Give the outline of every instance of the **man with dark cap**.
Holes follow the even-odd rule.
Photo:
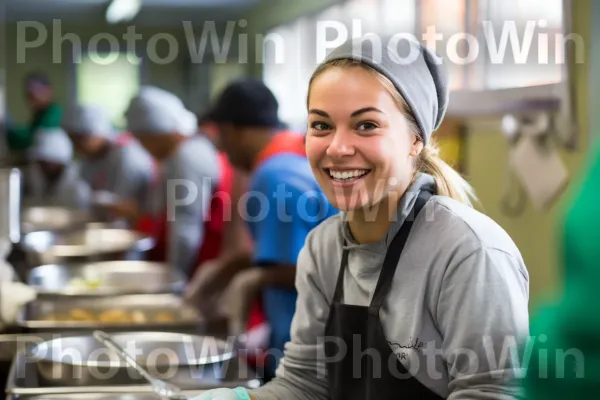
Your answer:
[[[50,82],[46,75],[37,72],[29,74],[25,80],[25,89],[27,101],[32,114],[32,119],[29,125],[23,127],[15,126],[9,127],[7,139],[10,150],[15,150],[22,151],[27,149],[32,145],[35,132],[42,128],[45,129],[60,128],[62,116],[62,110],[54,100],[53,90]]]
[[[267,380],[273,376],[285,344],[290,338],[289,334],[296,303],[295,276],[297,257],[309,231],[335,212],[317,185],[305,155],[304,146],[304,136],[281,130],[282,124],[278,117],[278,104],[273,94],[262,82],[254,80],[240,80],[232,83],[221,93],[211,117],[219,126],[221,147],[234,166],[251,174],[249,192],[246,204],[246,217],[254,243],[254,251],[251,262],[246,266],[230,273],[235,276],[229,284],[228,290],[230,333],[235,335],[243,333],[247,328],[250,305],[262,294],[263,309],[270,327],[269,356],[265,361],[265,376]]]

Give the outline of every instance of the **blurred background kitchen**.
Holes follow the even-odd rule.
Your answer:
[[[561,226],[572,189],[578,184],[598,130],[600,47],[592,38],[600,37],[600,2],[589,0],[142,0],[10,0],[1,6],[2,20],[0,27],[0,108],[3,125],[0,155],[4,173],[1,180],[2,232],[7,261],[26,287],[36,287],[37,295],[15,286],[0,293],[3,303],[9,293],[25,310],[3,311],[2,325],[7,334],[46,332],[46,327],[64,332],[118,322],[129,330],[137,324],[146,330],[157,328],[179,332],[222,331],[221,321],[207,322],[195,308],[179,302],[190,277],[189,270],[177,276],[165,273],[169,266],[150,262],[148,255],[157,247],[157,240],[128,215],[100,205],[115,202],[113,190],[89,190],[87,207],[78,208],[74,196],[86,196],[84,189],[71,188],[71,203],[53,202],[48,194],[33,204],[27,204],[32,149],[41,146],[36,155],[44,172],[55,168],[64,175],[72,164],[80,174],[86,161],[71,132],[60,133],[73,106],[91,104],[103,109],[114,130],[111,134],[121,139],[128,131],[126,112],[132,99],[143,86],[154,86],[177,96],[185,108],[202,118],[225,86],[241,77],[262,79],[279,101],[279,117],[291,131],[305,132],[307,82],[319,59],[320,50],[330,50],[343,35],[410,33],[429,40],[436,39],[429,27],[445,37],[437,42],[438,53],[463,63],[450,62],[452,95],[448,115],[437,135],[443,158],[459,169],[475,188],[483,210],[507,230],[520,249],[530,273],[531,310],[557,294],[562,288],[564,269],[561,256]],[[492,32],[500,46],[504,34],[508,42],[506,54],[495,62],[489,38]],[[7,345],[0,357],[14,374],[14,347]],[[126,294],[118,309],[113,303],[102,309],[96,305]],[[32,384],[7,377],[15,392]],[[37,135],[49,134],[60,142],[41,143]],[[472,46],[456,33],[471,34],[479,48]],[[87,272],[69,267],[72,263],[85,263]],[[530,34],[530,49],[520,54],[519,47],[526,45]],[[89,290],[102,298],[89,303]],[[56,145],[66,138],[76,146]],[[510,37],[513,27],[516,39],[513,48]],[[14,336],[6,336],[2,343],[9,343]]]

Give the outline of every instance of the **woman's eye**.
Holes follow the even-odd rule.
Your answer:
[[[328,123],[320,122],[315,122],[311,124],[311,128],[314,129],[318,131],[326,131],[331,129],[330,125],[326,124]]]
[[[367,131],[371,131],[377,129],[378,127],[375,123],[371,122],[362,122],[358,124],[357,129],[359,131],[363,132]]]

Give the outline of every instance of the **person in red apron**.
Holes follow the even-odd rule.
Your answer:
[[[93,201],[95,206],[104,210],[116,217],[125,217],[134,223],[149,216],[139,215],[139,210],[145,209],[145,203],[149,197],[157,178],[155,162],[152,158],[128,132],[121,133],[114,129],[108,115],[104,109],[96,105],[76,105],[69,109],[63,121],[63,125],[74,145],[76,151],[82,160],[80,173],[82,177],[89,185],[94,193]]]
[[[193,276],[198,266],[218,256],[222,246],[223,227],[228,205],[225,201],[232,192],[233,172],[225,157],[219,154],[213,143],[205,136],[196,134],[198,130],[196,116],[184,107],[183,103],[173,94],[154,87],[144,87],[132,100],[126,113],[128,129],[153,156],[161,163],[161,182],[153,196],[153,209],[158,223],[155,229],[157,244],[151,256],[152,259],[165,261],[181,271],[189,278]]]
[[[198,259],[199,264],[186,289],[185,296],[189,303],[197,306],[203,315],[209,319],[212,315],[216,318],[226,315],[223,298],[225,289],[240,266],[248,263],[252,250],[252,241],[243,216],[243,212],[237,205],[248,189],[248,174],[244,171],[234,168],[222,151],[218,126],[212,119],[213,109],[198,118],[199,133],[209,138],[215,145],[219,151],[219,156],[223,171],[227,171],[225,177],[226,187],[218,190],[219,196],[215,196],[210,213],[214,215],[207,223],[206,231],[211,231],[215,237],[219,237],[218,251],[213,251],[208,256],[204,251]],[[261,351],[263,342],[260,338],[264,335],[266,319],[262,310],[261,300],[259,297],[251,307],[247,329],[249,336],[258,338],[256,347],[256,351],[249,352],[245,360],[251,367],[259,368],[262,362]],[[215,216],[222,216],[225,211],[229,218],[225,222]]]
[[[240,267],[228,286],[227,293],[229,307],[230,333],[236,335],[246,332],[250,315],[249,308],[257,298],[261,298],[263,311],[269,326],[268,349],[272,350],[264,361],[264,379],[272,378],[280,358],[276,351],[283,352],[284,345],[288,340],[297,295],[294,286],[297,255],[309,231],[334,211],[322,195],[310,170],[304,148],[304,136],[281,129],[282,125],[278,118],[278,104],[273,94],[263,83],[253,80],[240,80],[229,85],[218,98],[213,115],[214,120],[218,123],[222,148],[234,166],[250,174],[249,190],[245,200],[245,217],[253,240],[253,254],[247,265]],[[296,202],[302,201],[305,192],[312,192],[316,195],[306,200],[306,207],[317,213],[314,219],[308,220],[298,213]]]
[[[382,39],[381,46],[363,46],[361,41],[351,41],[332,51],[314,73],[309,84],[306,152],[313,174],[327,198],[341,213],[324,221],[310,232],[298,257],[296,280],[298,299],[290,341],[286,344],[284,359],[274,380],[251,392],[243,388],[210,390],[194,400],[225,399],[407,400],[466,399],[520,399],[521,348],[529,337],[528,301],[529,277],[521,254],[509,235],[495,222],[473,208],[474,192],[465,180],[439,157],[431,136],[442,122],[448,105],[448,75],[439,56],[415,41],[395,41],[395,48]]]
[[[187,277],[191,281],[194,276],[207,262],[215,260],[220,256],[223,248],[223,244],[224,228],[226,224],[224,217],[229,211],[230,204],[227,200],[231,196],[234,179],[234,171],[223,154],[218,154],[218,166],[220,173],[217,185],[213,191],[213,196],[210,203],[209,214],[208,218],[202,218],[197,222],[204,225],[204,241],[200,247]],[[157,224],[154,228],[154,234],[157,240],[156,245],[150,253],[150,258],[155,261],[166,261],[168,257],[169,223],[166,211],[157,220]]]

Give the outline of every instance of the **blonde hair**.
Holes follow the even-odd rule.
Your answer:
[[[434,178],[437,195],[446,196],[472,207],[474,202],[478,201],[473,188],[462,176],[442,159],[439,157],[439,149],[434,141],[430,140],[423,148],[416,160],[413,181],[419,172],[429,174]],[[411,131],[416,134],[419,139],[423,142],[423,135],[419,127],[415,117],[405,100],[392,82],[386,77],[374,69],[366,65],[350,59],[341,59],[322,64],[313,74],[309,83],[309,97],[310,95],[310,89],[314,80],[327,69],[333,67],[349,68],[350,67],[361,67],[373,74],[380,82],[391,94],[398,106],[406,116]]]

